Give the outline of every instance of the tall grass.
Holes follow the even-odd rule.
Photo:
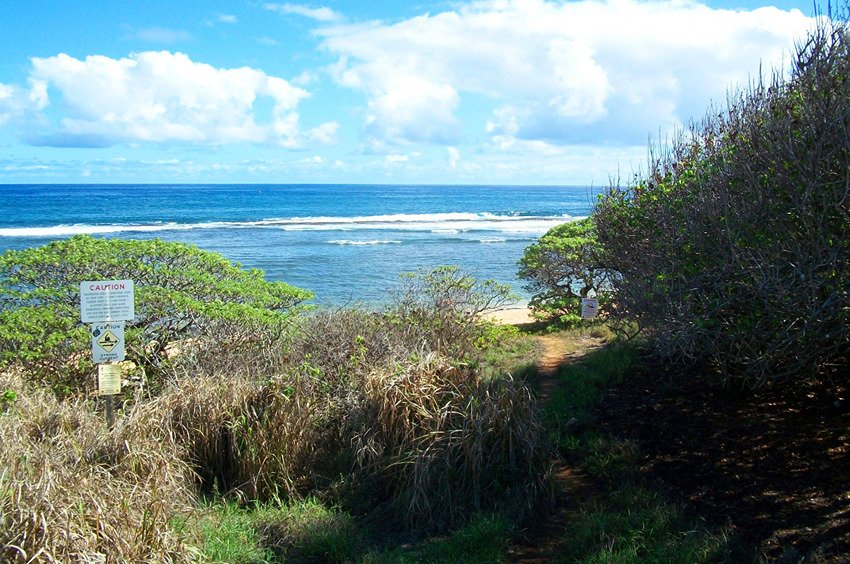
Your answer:
[[[185,486],[190,480],[191,470],[180,458],[173,443],[161,443],[141,426],[132,423],[113,433],[107,433],[102,418],[95,413],[92,403],[79,400],[59,402],[51,393],[25,386],[14,374],[0,374],[0,390],[13,391],[15,398],[0,416],[0,561],[139,561],[171,559],[184,552],[185,541],[167,526],[170,519],[189,510],[193,496]]]
[[[92,399],[59,399],[9,374],[0,375],[0,559],[74,561],[101,560],[127,561],[172,560],[192,557],[204,534],[194,524],[202,496],[243,506],[290,504],[309,498],[359,514],[378,512],[412,528],[445,530],[463,525],[472,515],[493,511],[517,517],[545,490],[549,458],[536,402],[523,383],[487,364],[485,348],[498,346],[499,332],[481,323],[469,300],[445,300],[444,309],[459,303],[465,309],[443,310],[418,300],[415,308],[395,307],[382,312],[325,311],[294,320],[288,332],[274,333],[228,320],[198,339],[173,343],[172,373],[161,379],[162,387],[124,400],[115,428],[108,433]],[[464,289],[451,269],[434,280]]]

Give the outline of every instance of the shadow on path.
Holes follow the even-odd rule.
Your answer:
[[[552,469],[554,500],[553,506],[537,514],[527,523],[525,534],[514,542],[507,552],[507,561],[514,563],[543,563],[553,561],[560,544],[564,542],[564,531],[568,522],[576,516],[581,508],[593,502],[598,496],[596,489],[581,473],[561,460],[555,460]],[[537,336],[542,351],[537,363],[539,378],[538,397],[542,407],[549,402],[560,384],[558,374],[562,367],[578,361],[590,352],[605,345],[605,339],[589,337],[568,337],[558,334]]]

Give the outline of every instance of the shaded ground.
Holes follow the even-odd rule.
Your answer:
[[[850,562],[850,390],[837,384],[768,388],[753,392],[709,390],[696,378],[677,378],[675,384],[665,368],[646,364],[640,373],[610,390],[597,415],[604,431],[637,441],[644,457],[641,471],[671,497],[685,502],[712,525],[730,525],[743,561],[751,561],[753,555],[790,562],[806,559]]]
[[[557,553],[559,544],[563,542],[563,533],[566,523],[575,516],[580,507],[594,498],[597,494],[595,487],[579,472],[562,461],[557,460],[552,469],[553,491],[554,498],[552,506],[534,516],[526,525],[526,533],[508,549],[507,558],[508,562],[537,563],[551,562],[553,554]],[[590,351],[603,345],[605,340],[588,337],[577,340],[557,334],[536,336],[542,351],[537,363],[539,378],[538,398],[545,404],[553,394],[558,385],[557,373],[562,366],[580,358]]]
[[[640,471],[646,480],[672,501],[681,503],[689,512],[715,530],[729,530],[729,557],[738,562],[761,560],[781,562],[817,561],[850,563],[850,389],[844,384],[818,384],[766,388],[756,391],[732,391],[709,387],[698,378],[675,377],[670,368],[643,361],[637,374],[608,390],[593,417],[603,434],[634,441],[640,449]],[[594,483],[559,461],[554,468],[555,504],[525,525],[525,534],[507,552],[509,562],[550,562],[558,551],[567,524],[601,493]],[[556,389],[558,368],[579,358],[602,342],[577,342],[555,335],[538,336],[544,351],[540,362],[540,398],[545,402]]]

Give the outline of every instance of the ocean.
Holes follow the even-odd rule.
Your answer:
[[[78,185],[0,185],[0,251],[31,247],[84,232],[93,236],[142,239],[157,238],[190,243],[221,254],[247,268],[263,269],[268,279],[283,281],[315,292],[314,303],[325,306],[340,306],[355,302],[371,304],[384,303],[399,284],[399,274],[440,265],[455,265],[474,276],[510,284],[523,299],[529,298],[515,275],[523,249],[553,226],[589,215],[596,195],[587,187],[346,185],[270,185],[240,184],[214,185],[134,185],[86,184]]]

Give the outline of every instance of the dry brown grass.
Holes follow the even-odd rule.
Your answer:
[[[17,397],[0,418],[0,559],[12,561],[141,561],[174,559],[184,552],[184,540],[169,528],[168,520],[187,511],[191,500],[185,485],[190,471],[168,445],[164,445],[137,424],[130,424],[109,433],[89,402],[80,400],[60,402],[49,392],[27,387],[15,375],[3,374],[0,378],[0,390],[14,391]]]
[[[524,512],[543,490],[547,482],[547,453],[534,399],[527,388],[507,378],[484,381],[464,366],[455,366],[434,354],[423,359],[400,366],[394,371],[377,371],[364,381],[364,393],[373,410],[370,421],[355,438],[359,464],[379,476],[408,520],[416,524],[447,526],[458,522],[474,511],[502,509],[514,514]]]
[[[226,496],[243,502],[313,498],[343,505],[357,513],[389,509],[412,525],[449,527],[484,509],[521,514],[545,487],[548,456],[534,399],[526,387],[507,376],[484,377],[467,363],[486,329],[477,325],[477,312],[397,308],[380,314],[353,310],[319,312],[302,320],[290,333],[274,334],[236,323],[221,324],[205,338],[184,342],[158,387],[127,400],[113,432],[108,432],[93,399],[61,399],[10,374],[0,375],[0,393],[13,390],[17,397],[0,405],[0,560],[93,561],[173,561],[193,557],[191,528],[178,525],[197,513],[196,495]]]

